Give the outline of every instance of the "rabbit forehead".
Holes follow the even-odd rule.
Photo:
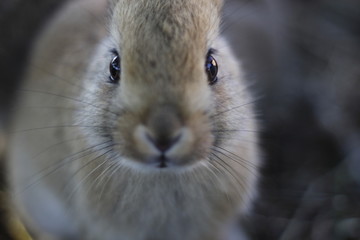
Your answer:
[[[196,34],[202,35],[207,31],[216,26],[216,22],[218,21],[221,5],[219,1],[213,0],[154,0],[150,1],[146,0],[139,0],[135,1],[131,0],[120,0],[116,5],[113,14],[113,23],[118,29],[121,36],[122,34],[126,40],[126,34],[137,33],[145,34],[141,37],[150,37],[159,34],[164,38],[172,38]]]
[[[114,10],[111,29],[120,50],[121,60],[121,89],[124,105],[127,100],[132,109],[145,109],[148,105],[169,101],[182,102],[184,106],[192,106],[192,111],[208,108],[209,93],[205,64],[207,52],[217,37],[219,21],[219,14],[221,6],[218,1],[212,0],[150,0],[120,0]],[[135,96],[142,96],[141,99]]]
[[[161,66],[161,71],[163,74],[171,70],[182,68],[184,73],[193,71],[196,67],[204,58],[209,47],[216,37],[219,23],[219,18],[220,6],[217,1],[201,0],[192,1],[180,0],[155,0],[149,1],[141,0],[137,1],[123,0],[116,5],[113,17],[112,25],[121,53],[122,62],[130,73],[136,74],[141,74],[142,66],[154,65]],[[180,76],[179,77],[186,78],[186,76]],[[147,71],[146,75],[149,76]]]

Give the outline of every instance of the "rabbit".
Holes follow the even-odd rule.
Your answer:
[[[259,167],[258,125],[254,111],[253,98],[248,88],[240,63],[233,55],[230,47],[220,32],[222,1],[218,0],[111,0],[78,0],[67,3],[47,25],[34,46],[27,73],[20,89],[12,122],[12,134],[8,150],[8,179],[14,207],[26,226],[36,239],[171,240],[229,240],[238,217],[245,215],[256,195]]]

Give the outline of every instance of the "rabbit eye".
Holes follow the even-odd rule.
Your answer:
[[[218,65],[215,59],[212,55],[212,51],[210,50],[206,58],[205,69],[208,76],[208,80],[210,85],[212,85],[216,83],[218,79],[217,77],[218,69]]]
[[[110,74],[109,79],[111,83],[118,83],[120,78],[120,74],[121,70],[120,65],[120,58],[116,52],[115,51],[115,56],[112,60],[109,67]]]

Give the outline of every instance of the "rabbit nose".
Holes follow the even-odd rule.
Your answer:
[[[155,108],[150,112],[144,125],[140,125],[136,128],[135,133],[135,138],[138,150],[144,154],[147,155],[159,154],[160,153],[163,155],[172,148],[181,145],[181,140],[184,130],[184,126],[182,126],[181,119],[178,113],[174,110],[175,108],[174,106],[167,105],[163,106],[159,106]]]
[[[181,130],[182,126],[181,122],[180,117],[176,110],[175,111],[176,107],[172,105],[162,105],[152,110],[149,115],[146,123],[147,133],[147,138],[159,151],[163,153],[176,144],[179,140],[181,136]]]
[[[159,134],[159,132],[155,132],[151,129],[143,125],[136,126],[134,133],[134,138],[136,147],[139,152],[145,156],[151,157],[152,156],[164,156],[171,149],[177,147],[181,147],[184,141],[181,139],[186,138],[186,131],[182,128],[175,132],[171,132],[172,134],[163,135],[165,134]]]
[[[172,147],[178,143],[180,138],[181,138],[181,132],[172,137],[168,137],[164,136],[159,137],[153,136],[149,133],[146,134],[147,139],[149,140],[152,145],[156,147],[156,149],[160,151],[161,153],[165,153],[167,151]]]

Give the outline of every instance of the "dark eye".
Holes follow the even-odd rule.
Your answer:
[[[205,66],[206,72],[208,76],[208,80],[210,85],[212,85],[216,83],[218,79],[217,77],[218,69],[218,65],[215,59],[212,55],[212,53],[210,50],[207,56]]]
[[[110,74],[109,78],[111,83],[118,83],[120,78],[120,70],[121,72],[120,63],[120,58],[117,53],[114,54],[117,55],[113,58],[111,62],[109,67],[110,73]]]

